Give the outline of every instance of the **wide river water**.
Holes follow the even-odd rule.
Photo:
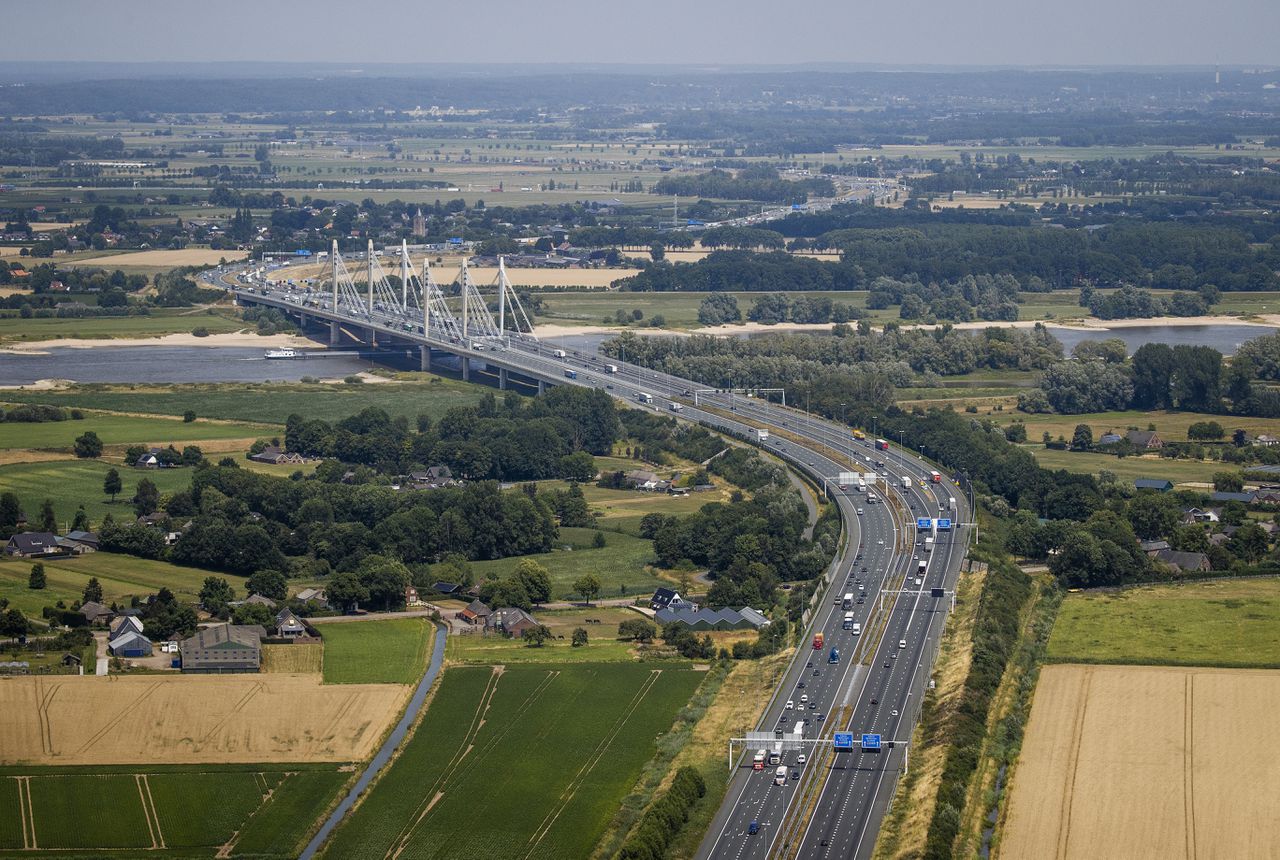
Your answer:
[[[369,354],[345,350],[331,352],[321,349],[306,352],[304,360],[266,360],[263,349],[236,347],[103,347],[81,348],[54,347],[41,354],[0,353],[0,385],[27,385],[42,379],[68,379],[80,382],[115,382],[154,383],[299,381],[303,376],[336,378],[372,368]],[[1179,326],[1159,325],[1087,330],[1050,327],[1053,334],[1063,342],[1067,355],[1082,340],[1122,339],[1131,353],[1145,343],[1208,345],[1232,355],[1244,341],[1278,331],[1273,327],[1233,324],[1208,326]],[[612,335],[593,334],[552,339],[556,344],[582,351],[592,351]],[[414,367],[415,355],[402,351],[379,352],[378,363],[409,368]]]

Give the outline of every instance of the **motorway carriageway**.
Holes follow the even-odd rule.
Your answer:
[[[760,723],[759,730],[793,726],[781,721],[786,701],[807,693],[818,708],[803,711],[811,719],[804,735],[812,739],[839,707],[853,706],[853,717],[834,729],[881,733],[885,739],[905,739],[910,733],[941,632],[949,599],[928,597],[931,586],[953,590],[964,551],[965,526],[939,535],[939,545],[929,557],[920,550],[894,551],[899,529],[886,504],[868,505],[857,493],[834,492],[850,540],[837,560],[813,625]],[[901,502],[919,516],[939,516],[938,502],[953,496],[961,506],[952,519],[963,520],[963,498],[952,482],[921,487],[929,474],[922,460],[893,451],[879,452],[854,441],[846,428],[759,400],[726,393],[698,394],[706,409],[687,404],[699,384],[610,359],[620,372],[607,374],[606,359],[572,353],[563,358],[533,338],[513,335],[505,347],[477,353],[452,343],[438,347],[559,383],[601,388],[635,403],[643,393],[659,398],[652,408],[660,412],[673,401],[686,401],[679,416],[752,440],[757,425],[805,438],[805,446],[775,435],[765,447],[790,461],[817,482],[831,484],[840,471],[872,471],[864,457],[885,461],[887,490],[880,495],[901,494],[895,484],[904,473],[915,479]],[[841,753],[828,773],[813,775],[824,782],[818,809],[805,830],[799,857],[869,857],[901,764],[901,750]],[[783,756],[789,771],[785,786],[773,786],[773,768],[757,772],[749,767],[751,748],[745,754],[698,856],[756,859],[781,850],[782,823],[797,789],[811,780],[792,752]],[[844,610],[834,605],[839,596],[850,590],[864,563],[867,600],[855,608],[855,618],[865,630],[879,604],[878,589],[894,592],[885,602],[890,609],[886,630],[868,666],[856,664],[851,632],[840,630]],[[285,289],[244,296],[321,318],[332,314],[323,308],[301,308]],[[389,314],[375,320],[342,313],[336,315],[360,327],[372,325],[385,332],[415,342],[422,337],[403,330]],[[914,580],[917,553],[925,558],[929,570],[918,587]],[[827,641],[820,653],[807,646],[819,629]],[[826,656],[833,645],[841,651],[840,664],[828,665]],[[760,822],[759,834],[747,833],[752,820]],[[790,780],[790,770],[802,770],[800,781]],[[577,370],[576,379],[563,376],[565,369]],[[853,558],[862,542],[863,561]],[[248,291],[224,278],[238,293]],[[914,544],[914,521],[907,530]],[[899,595],[899,587],[914,593]],[[810,763],[823,757],[810,754]]]

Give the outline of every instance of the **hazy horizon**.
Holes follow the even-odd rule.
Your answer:
[[[645,5],[567,0],[552,4],[526,4],[503,0],[482,4],[441,5],[429,11],[405,0],[369,0],[357,11],[335,0],[264,3],[230,0],[214,5],[146,0],[108,6],[84,0],[7,7],[6,64],[291,63],[302,64],[460,66],[512,65],[754,67],[846,65],[909,68],[990,67],[1103,67],[1272,66],[1279,60],[1274,37],[1280,30],[1280,5],[1269,0],[1225,0],[1212,6],[1190,0],[1084,0],[1054,13],[1035,12],[1016,0],[988,0],[962,5],[931,0],[906,0],[890,7],[816,0],[794,15],[761,0],[706,0],[698,4],[653,0]]]

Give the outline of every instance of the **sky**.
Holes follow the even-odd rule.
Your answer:
[[[780,64],[848,62],[896,65],[1280,65],[1280,0],[951,0],[807,0],[797,3],[756,0],[358,0],[123,0],[111,4],[97,0],[0,1],[6,61],[259,61],[369,63],[477,63]]]

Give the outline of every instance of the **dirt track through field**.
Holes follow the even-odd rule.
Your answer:
[[[1009,806],[997,857],[1013,860],[1120,858],[1131,860],[1280,857],[1280,722],[1280,671],[1158,667],[1053,665],[1043,668],[1017,768],[1012,779]]]
[[[0,712],[8,717],[0,722],[0,764],[75,764],[235,762],[357,761],[368,757],[405,702],[409,689],[400,685],[322,685],[318,675],[253,674],[212,676],[11,677],[0,679]]]

